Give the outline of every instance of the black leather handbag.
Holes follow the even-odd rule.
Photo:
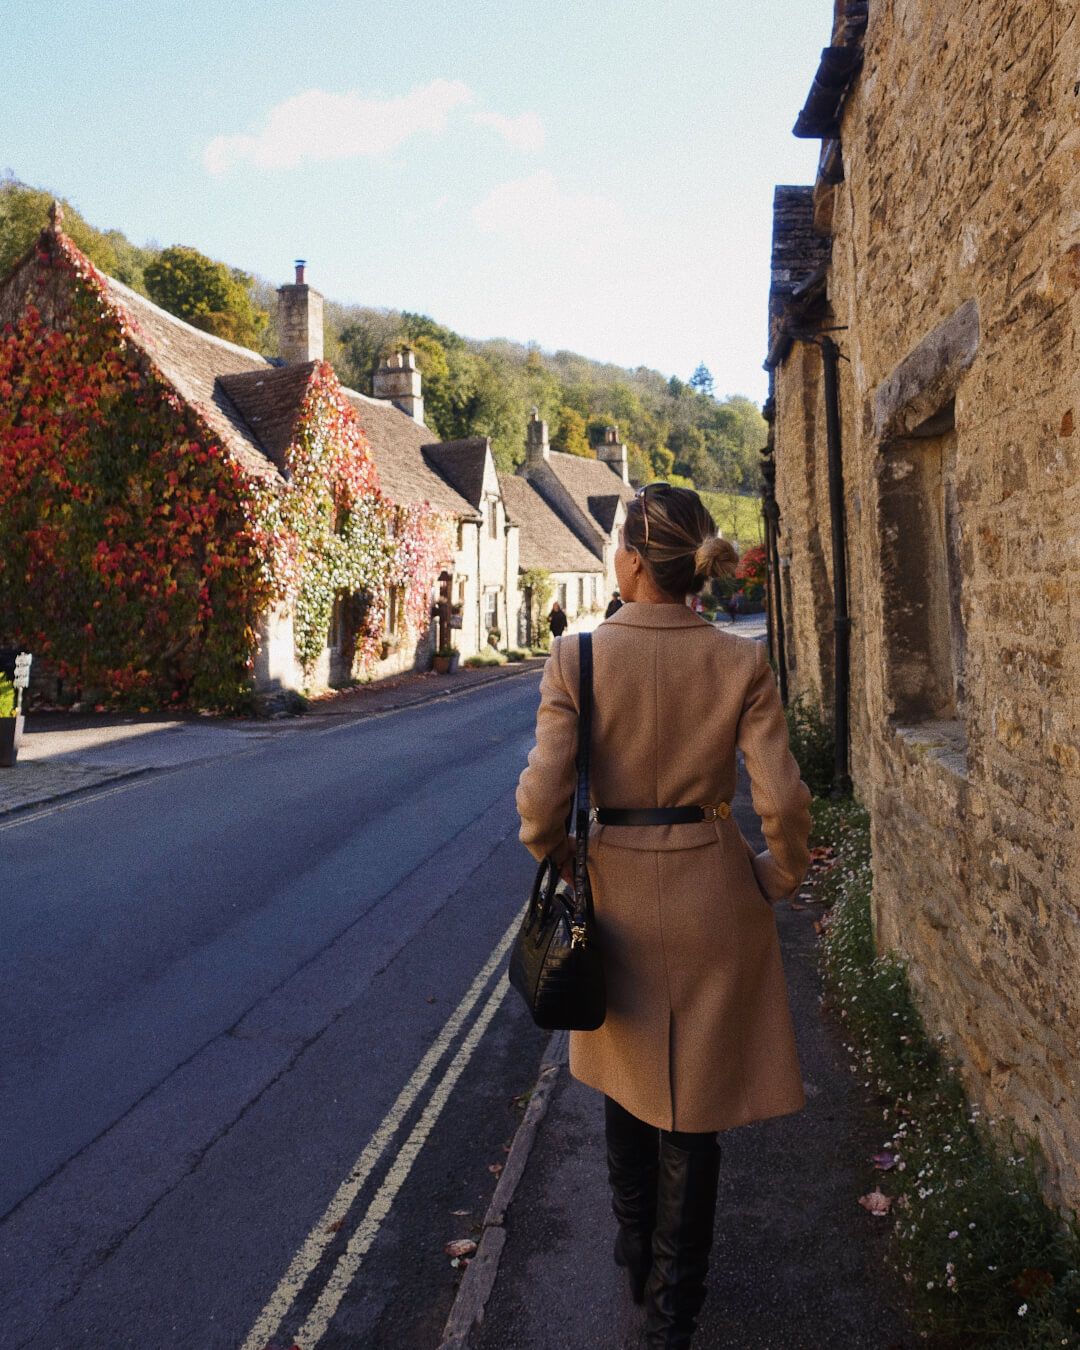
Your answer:
[[[601,1026],[607,1013],[602,963],[596,941],[592,894],[586,863],[590,815],[589,790],[589,757],[592,703],[592,659],[591,634],[579,636],[580,665],[577,788],[571,813],[575,822],[576,846],[573,889],[560,878],[558,867],[550,856],[541,861],[530,895],[528,907],[511,952],[508,980],[522,995],[536,1024],[545,1029],[594,1030]]]

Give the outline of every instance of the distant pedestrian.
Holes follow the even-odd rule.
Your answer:
[[[739,603],[737,594],[732,594],[728,599],[726,607],[729,618],[731,624],[735,625],[737,615],[739,611]]]
[[[703,1300],[713,1232],[720,1160],[716,1132],[798,1110],[804,1099],[771,901],[794,894],[809,864],[810,796],[789,749],[783,709],[763,646],[723,634],[684,602],[711,577],[731,576],[737,556],[693,490],[651,483],[630,503],[614,560],[625,608],[593,633],[595,708],[592,737],[595,844],[590,840],[589,867],[607,999],[607,1016],[600,1029],[570,1033],[570,1067],[574,1077],[604,1093],[608,1172],[618,1226],[614,1258],[628,1270],[631,1296],[646,1305],[646,1343],[651,1350],[686,1350]],[[543,674],[536,744],[518,784],[521,839],[538,859],[549,855],[565,872],[574,859],[566,821],[578,732],[578,638],[556,641]],[[735,747],[743,750],[767,847],[756,856],[730,814],[737,774]]]
[[[548,617],[549,628],[553,637],[559,637],[565,632],[568,622],[566,614],[557,600],[553,605]]]
[[[618,589],[613,591],[612,596],[605,611],[605,619],[609,618],[621,608],[623,603]]]

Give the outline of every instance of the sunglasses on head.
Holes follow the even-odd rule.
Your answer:
[[[635,492],[635,499],[640,499],[642,503],[642,513],[644,521],[644,530],[645,536],[642,554],[647,551],[649,543],[649,521],[647,507],[647,493],[650,488],[670,488],[670,484],[665,480],[657,480],[644,485]]]

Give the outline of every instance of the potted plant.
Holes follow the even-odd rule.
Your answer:
[[[451,646],[445,646],[437,649],[433,656],[433,668],[436,673],[453,673],[458,669],[459,655],[458,648]]]

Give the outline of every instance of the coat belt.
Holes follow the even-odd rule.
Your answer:
[[[715,805],[709,804],[667,808],[632,809],[593,807],[592,820],[601,825],[624,826],[649,826],[707,822],[726,819],[730,814],[730,803],[723,801]]]

